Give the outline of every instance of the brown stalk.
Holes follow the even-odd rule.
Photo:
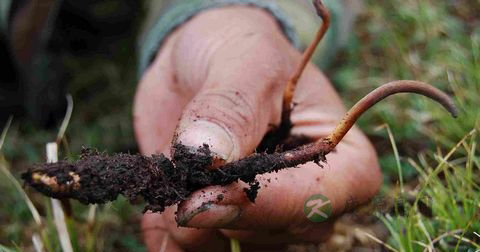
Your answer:
[[[458,114],[458,112],[453,102],[448,95],[437,89],[431,85],[420,81],[404,80],[400,80],[398,81],[393,81],[383,85],[371,92],[359,101],[349,110],[345,116],[339,123],[333,132],[327,137],[324,140],[331,142],[333,146],[337,145],[354,124],[357,119],[366,111],[375,104],[381,100],[393,94],[400,93],[415,93],[423,95],[436,101],[448,110],[455,119]]]
[[[319,163],[319,161],[326,161],[325,156],[333,150],[355,123],[358,118],[366,111],[378,102],[391,95],[398,93],[415,93],[423,95],[432,99],[438,102],[456,119],[458,112],[453,102],[448,95],[433,86],[423,82],[408,80],[400,80],[387,83],[377,88],[368,94],[354,105],[346,114],[336,127],[327,137],[320,139],[316,142],[304,145],[292,150],[281,153],[267,154],[254,154],[241,160],[227,164],[221,168],[224,172],[237,173],[239,179],[246,181],[252,181],[252,176],[241,170],[246,169],[251,166],[257,166],[260,158],[264,159],[263,167],[254,167],[257,169],[264,169],[261,173],[276,171],[288,167],[293,167],[312,161]]]
[[[322,0],[313,0],[313,4],[318,14],[321,18],[323,22],[316,35],[314,39],[307,48],[304,52],[301,60],[295,71],[288,81],[286,87],[284,91],[283,100],[283,104],[282,121],[286,121],[289,120],[292,107],[292,101],[293,97],[298,81],[306,66],[310,60],[317,46],[324,36],[330,25],[330,15],[328,11],[321,1]]]

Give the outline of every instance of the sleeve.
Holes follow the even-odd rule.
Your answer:
[[[285,35],[296,49],[302,50],[306,48],[315,35],[321,23],[321,19],[317,15],[310,0],[192,0],[188,1],[172,0],[164,0],[162,1],[151,1],[143,31],[138,44],[139,57],[138,68],[139,78],[152,61],[163,41],[171,31],[188,20],[196,14],[204,10],[230,5],[246,5],[255,6],[263,9],[269,12],[274,16]],[[346,43],[346,39],[351,30],[354,18],[358,13],[362,6],[360,0],[324,0],[324,3],[330,11],[332,20],[330,29],[313,57],[313,61],[321,67],[326,67],[331,60],[336,50]]]
[[[3,0],[1,1],[0,2],[0,32],[5,33],[6,33],[8,20],[9,12],[10,12],[11,0]]]

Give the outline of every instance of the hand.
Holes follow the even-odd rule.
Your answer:
[[[272,125],[278,125],[281,119],[283,89],[290,75],[301,58],[301,54],[289,44],[274,19],[268,12],[252,7],[232,6],[202,12],[180,27],[167,38],[153,62],[140,81],[135,99],[134,114],[135,133],[142,153],[147,154],[160,153],[169,154],[172,140],[194,147],[207,143],[219,158],[227,162],[239,159],[252,153]],[[358,129],[354,127],[332,153],[327,156],[328,162],[323,169],[313,163],[308,163],[297,169],[286,169],[276,173],[256,176],[262,185],[254,204],[249,201],[242,190],[247,186],[241,182],[222,187],[213,186],[194,193],[177,207],[171,207],[162,214],[146,213],[143,218],[142,228],[146,245],[150,251],[158,251],[166,244],[166,251],[225,251],[228,247],[228,237],[238,238],[247,250],[271,248],[275,250],[286,243],[299,240],[319,242],[328,238],[335,216],[341,215],[349,196],[363,203],[375,195],[381,183],[381,175],[374,150],[368,140]],[[313,64],[309,64],[301,77],[293,99],[296,105],[291,115],[293,125],[292,134],[319,138],[328,134],[345,113],[341,100],[327,79]],[[331,200],[334,214],[325,222],[316,223],[307,219],[303,212],[304,200],[314,194],[323,194]],[[177,221],[186,227],[177,227],[174,214],[177,210]],[[221,201],[218,197],[219,193],[224,196]]]

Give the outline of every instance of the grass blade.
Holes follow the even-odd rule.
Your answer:
[[[11,249],[9,248],[0,244],[0,252],[14,252],[17,250]]]
[[[42,223],[39,212],[38,211],[35,207],[32,202],[19,183],[11,173],[9,169],[6,166],[4,162],[0,162],[0,169],[17,190],[22,196],[30,211],[34,220],[38,227],[41,227]],[[2,132],[0,140],[0,151],[3,146],[8,130],[11,124],[12,120],[13,117],[10,117],[7,123]]]
[[[6,137],[7,132],[10,127],[13,120],[13,116],[10,116],[7,121],[6,125],[5,125],[1,135],[0,138],[0,152],[2,148]]]
[[[241,252],[240,244],[238,240],[231,238],[230,237],[231,252]]]
[[[401,165],[400,160],[400,158],[395,139],[390,128],[388,124],[383,124],[376,129],[379,130],[383,128],[385,128],[387,129],[387,133],[389,137],[390,142],[393,150],[396,162],[396,164],[398,171],[399,180],[401,193],[403,194],[404,193],[403,178],[403,174]]]
[[[67,109],[65,115],[58,132],[56,142],[58,146],[61,142],[63,138],[67,128],[69,124],[73,109],[73,99],[71,95],[69,93],[66,97],[67,101]]]

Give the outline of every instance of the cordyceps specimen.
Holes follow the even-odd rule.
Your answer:
[[[400,80],[384,84],[367,95],[351,108],[337,126],[328,136],[284,152],[264,153],[256,153],[237,161],[226,164],[214,170],[208,168],[212,166],[214,159],[207,144],[194,149],[179,144],[173,145],[173,155],[171,160],[161,154],[148,157],[140,155],[122,154],[115,154],[111,156],[88,149],[83,150],[79,160],[73,162],[61,161],[57,163],[37,164],[22,175],[26,183],[48,196],[61,199],[73,198],[85,203],[103,203],[114,200],[121,194],[131,200],[141,197],[148,203],[144,210],[162,211],[168,206],[175,204],[188,197],[193,192],[209,185],[226,185],[241,180],[251,185],[245,191],[250,200],[254,202],[259,185],[255,179],[256,175],[293,167],[312,161],[318,163],[326,161],[326,155],[332,151],[363,113],[376,103],[390,95],[398,93],[417,93],[428,97],[443,105],[455,118],[457,114],[455,106],[449,97],[441,91],[428,84],[417,81]],[[330,16],[320,1],[315,0],[314,4],[318,13],[324,21],[313,43],[306,51],[300,65],[288,83],[284,95],[284,111],[281,126],[291,127],[289,116],[292,108],[291,103],[296,83],[316,46],[327,30]]]

